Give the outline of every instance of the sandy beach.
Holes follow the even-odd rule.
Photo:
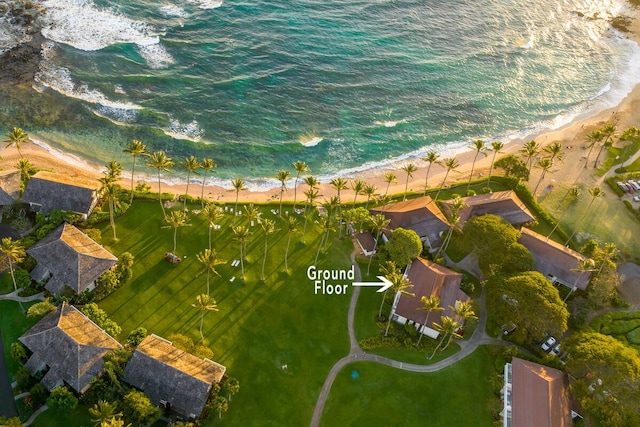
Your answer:
[[[615,123],[619,132],[631,126],[640,126],[640,84],[637,84],[619,105],[599,112],[587,118],[578,118],[562,128],[529,136],[522,140],[515,140],[508,143],[498,157],[509,153],[516,154],[524,142],[533,139],[544,145],[559,141],[565,148],[564,159],[547,174],[541,188],[552,182],[557,184],[571,183],[579,179],[587,185],[596,180],[590,172],[592,168],[584,168],[586,152],[585,135],[607,122]],[[21,147],[23,154],[39,169],[62,173],[68,176],[97,180],[101,175],[102,165],[92,164],[62,153],[29,142]],[[389,194],[404,192],[406,175],[398,166],[398,169],[378,169],[353,176],[344,176],[350,180],[358,178],[376,186],[379,193],[384,193],[387,184],[384,180],[384,174],[392,170],[398,178],[398,183],[389,186]],[[460,166],[449,174],[448,183],[468,180],[475,152],[467,151],[457,155]],[[239,198],[240,202],[265,202],[279,199],[279,189],[275,188],[264,191],[242,191]],[[215,186],[206,186],[204,193],[207,199],[224,203],[235,201],[235,191]],[[409,182],[409,191],[423,191],[427,164],[419,160],[413,162],[418,168]],[[17,150],[13,147],[2,150],[0,165],[5,170],[14,168],[19,158]],[[157,190],[157,183],[154,179],[153,171],[141,165],[139,161],[134,182],[146,180],[152,187],[153,192]],[[487,156],[480,156],[475,165],[474,178],[487,175],[492,156],[490,151]],[[429,180],[429,187],[438,187],[443,181],[445,169],[435,164],[431,169]],[[640,44],[640,22],[635,15],[626,35]],[[187,185],[171,185],[163,182],[161,191],[184,195]],[[195,177],[189,187],[189,193],[196,197],[201,195],[200,177]],[[337,193],[327,183],[320,187],[321,202]],[[130,170],[124,170],[121,184],[125,189],[130,187]],[[528,184],[534,187],[538,180],[539,173],[534,167]],[[284,195],[284,200],[294,200],[294,188],[288,188]],[[299,185],[297,199],[303,201],[306,185]],[[350,190],[342,191],[344,200],[353,200],[354,193]],[[319,175],[321,171],[312,171],[312,175]],[[364,201],[366,196],[360,196],[359,200]],[[291,178],[295,178],[293,170]]]

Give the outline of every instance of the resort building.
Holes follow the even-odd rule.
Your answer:
[[[355,240],[362,252],[366,256],[370,256],[376,253],[376,240],[370,232],[361,232],[363,233],[358,233],[354,235]]]
[[[504,386],[502,390],[503,410],[501,414],[503,418],[503,427],[570,427],[572,423],[572,414],[569,401],[568,383],[564,373],[556,369],[514,357],[511,363],[506,363],[504,369]]]
[[[24,366],[33,374],[42,371],[47,371],[40,382],[49,390],[59,386],[66,384],[79,393],[84,393],[90,386],[92,380],[103,371],[103,356],[109,351],[123,348],[118,342],[95,324],[76,308],[63,302],[55,311],[48,314],[18,339],[33,353]]]
[[[14,203],[18,199],[20,195],[21,173],[19,170],[9,170],[7,171],[0,171],[0,207],[8,206]]]
[[[155,405],[161,406],[187,418],[197,418],[201,413],[206,403],[213,385],[221,381],[226,371],[225,367],[208,359],[202,359],[174,347],[171,342],[153,334],[146,337],[137,347],[126,367],[124,380],[129,384],[143,391]]]
[[[529,250],[535,259],[534,269],[542,274],[555,284],[560,284],[568,287],[574,290],[578,289],[585,290],[587,287],[591,277],[591,271],[581,271],[580,266],[588,258],[577,252],[566,247],[531,230],[526,228],[522,228],[519,242]]]
[[[71,212],[79,214],[85,219],[88,217],[98,201],[98,195],[97,191],[99,187],[98,183],[94,181],[89,181],[44,171],[40,171],[31,177],[22,197],[23,201],[31,205],[32,210],[46,214],[54,210],[58,210]]]
[[[429,196],[425,196],[371,209],[370,208],[371,215],[382,214],[391,221],[387,229],[392,230],[399,228],[409,229],[415,231],[422,241],[424,245],[432,250],[439,248],[442,244],[441,237],[441,233],[448,229],[447,220],[433,199]]]
[[[532,222],[535,218],[522,201],[518,197],[512,190],[472,196],[462,198],[462,200],[467,207],[463,209],[459,212],[460,218],[460,223],[464,224],[469,218],[486,214],[492,214],[498,216],[513,225],[520,225]],[[445,206],[449,202],[444,202]]]
[[[459,302],[467,302],[470,298],[459,288],[462,281],[462,275],[447,268],[422,258],[417,258],[411,264],[406,274],[413,286],[410,290],[415,296],[398,294],[393,304],[391,313],[392,319],[401,324],[413,324],[423,334],[435,339],[440,334],[431,327],[432,323],[439,320],[441,315],[455,317],[449,306],[456,307]],[[424,306],[421,302],[422,296],[427,297],[434,296],[440,298],[440,305],[445,311],[431,312],[427,323],[427,313],[419,309]]]
[[[66,286],[76,293],[81,293],[87,290],[92,291],[95,287],[95,283],[99,276],[114,266],[118,261],[116,257],[81,231],[72,225],[64,223],[58,227],[25,252],[31,255],[37,262],[37,266],[31,271],[31,277],[38,282],[48,280],[44,287],[53,294],[59,295]]]

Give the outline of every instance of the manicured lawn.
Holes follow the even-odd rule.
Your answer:
[[[2,332],[3,345],[8,367],[9,376],[15,379],[15,373],[19,365],[10,357],[10,346],[38,320],[34,319],[27,319],[17,302],[4,300],[0,300],[0,329]],[[26,309],[34,303],[23,303],[23,307]]]
[[[56,411],[49,409],[40,414],[31,425],[35,427],[47,427],[55,425],[59,426],[80,427],[92,427],[95,423],[91,419],[92,417],[88,411],[89,407],[82,405],[78,405],[73,411]]]
[[[493,420],[487,409],[487,403],[493,395],[488,379],[494,371],[493,359],[486,347],[480,347],[473,354],[454,365],[437,372],[424,374],[404,371],[378,364],[367,362],[349,364],[338,375],[331,390],[322,418],[321,426],[392,426],[425,425],[432,427],[448,427],[452,426],[469,427],[489,427],[493,425]],[[353,370],[357,372],[357,379],[352,378]]]
[[[307,425],[326,375],[334,363],[348,353],[347,314],[350,292],[346,295],[315,295],[312,283],[306,277],[307,267],[313,264],[320,237],[318,227],[309,223],[305,245],[300,242],[300,235],[293,236],[289,258],[290,274],[285,273],[283,262],[287,236],[284,220],[277,220],[280,231],[270,237],[265,283],[260,280],[265,235],[258,226],[250,229],[255,233],[248,246],[245,284],[240,278],[240,267],[231,267],[230,262],[239,258],[239,245],[233,239],[230,227],[233,217],[229,215],[222,222],[221,230],[213,231],[214,243],[220,258],[228,260],[229,264],[217,267],[222,278],[212,276],[211,292],[218,304],[219,312],[210,312],[205,316],[204,327],[205,342],[215,353],[214,360],[227,366],[229,375],[240,380],[240,391],[235,397],[222,421],[227,425],[255,425],[256,421],[265,425]],[[202,218],[190,214],[192,226],[178,230],[178,255],[186,256],[180,264],[174,265],[163,260],[164,253],[173,249],[173,229],[162,229],[160,206],[155,202],[135,201],[133,207],[117,221],[118,243],[111,243],[108,224],[102,227],[103,243],[117,255],[127,250],[135,256],[132,281],[98,304],[123,328],[123,337],[136,327],[143,326],[150,332],[165,337],[173,333],[185,334],[199,342],[199,312],[191,306],[197,295],[206,291],[206,272],[195,256],[207,246],[207,229]],[[349,255],[353,248],[350,239],[336,240],[333,232],[328,252],[320,255],[318,268],[350,268]],[[271,206],[263,208],[263,217],[277,219],[270,211]],[[219,423],[214,416],[206,425]],[[289,365],[287,370],[280,369],[283,364]],[[246,223],[245,219],[239,218],[237,223]]]

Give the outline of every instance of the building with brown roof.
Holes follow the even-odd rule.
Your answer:
[[[66,383],[78,393],[84,393],[89,387],[91,382],[103,369],[103,356],[109,351],[123,348],[118,342],[95,324],[76,308],[63,302],[55,311],[48,314],[18,339],[33,353],[24,366],[34,374],[40,371],[48,370],[40,382],[49,390]]]
[[[503,427],[570,427],[572,423],[572,414],[569,400],[568,383],[564,373],[556,369],[514,357],[511,363],[506,364],[504,370],[503,406]]]
[[[22,197],[23,201],[30,204],[32,209],[46,214],[54,210],[59,210],[72,212],[80,214],[85,218],[88,217],[98,201],[98,196],[97,191],[99,187],[99,183],[95,181],[84,180],[44,171],[40,171],[31,177]]]
[[[392,230],[399,228],[409,229],[415,231],[421,239],[425,245],[433,250],[441,246],[442,242],[440,237],[442,232],[449,228],[447,220],[434,200],[429,196],[425,196],[371,209],[370,208],[371,215],[382,214],[391,221],[387,229]]]
[[[522,201],[517,196],[514,191],[510,190],[472,196],[462,198],[462,201],[468,206],[459,212],[460,218],[460,223],[463,223],[473,216],[478,216],[486,214],[491,214],[502,217],[506,221],[514,225],[522,225],[534,221],[535,218]],[[446,206],[448,202],[444,202]]]
[[[591,277],[591,271],[581,271],[580,264],[589,259],[581,254],[531,230],[526,228],[522,228],[519,242],[529,250],[535,259],[534,269],[542,274],[549,279],[552,283],[561,284],[568,287],[586,290]]]
[[[376,253],[376,241],[371,232],[363,232],[361,233],[355,233],[354,237],[363,254],[366,256],[370,256]]]
[[[202,359],[174,347],[171,342],[153,334],[146,337],[137,347],[125,370],[125,381],[131,385],[143,391],[155,405],[160,405],[188,418],[196,418],[201,414],[213,385],[220,382],[226,371],[225,367],[208,359]]]
[[[20,195],[21,173],[19,170],[8,170],[6,171],[0,171],[0,206],[5,206],[13,204],[18,199]]]
[[[92,290],[95,286],[95,282],[97,278],[116,264],[118,260],[115,256],[74,226],[64,223],[54,230],[25,252],[35,258],[38,264],[31,273],[31,277],[36,281],[49,280],[44,287],[53,294],[59,294],[66,285],[76,293],[81,293],[86,290]]]
[[[406,274],[413,286],[410,290],[415,296],[401,294],[394,302],[392,310],[392,318],[399,323],[404,324],[408,322],[413,325],[422,333],[433,338],[437,338],[438,332],[431,328],[432,323],[439,320],[440,315],[455,317],[449,306],[455,307],[460,302],[465,302],[470,299],[460,288],[462,274],[453,271],[445,267],[422,258],[417,258],[411,264]],[[424,306],[420,301],[423,296],[427,297],[434,296],[440,298],[440,305],[445,311],[431,313],[427,324],[425,324],[427,313],[419,309]]]

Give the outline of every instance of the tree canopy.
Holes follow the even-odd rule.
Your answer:
[[[390,259],[400,266],[404,266],[407,265],[421,253],[423,248],[420,238],[415,231],[401,228],[396,228],[393,232],[385,247]]]
[[[529,170],[524,162],[515,156],[510,154],[499,159],[493,164],[497,168],[504,170],[505,176],[509,178],[514,178],[518,181],[529,181]]]

